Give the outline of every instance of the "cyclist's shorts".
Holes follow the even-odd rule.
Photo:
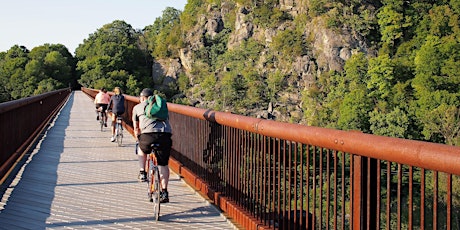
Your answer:
[[[117,114],[114,113],[116,117],[121,117],[124,113],[125,112],[120,113],[120,112],[115,113]]]
[[[108,104],[103,104],[97,103],[96,105],[96,109],[99,109],[99,107],[102,107],[102,112],[105,112],[107,109]]]
[[[151,145],[153,143],[159,143],[160,145],[159,150],[156,151],[156,156],[158,164],[158,165],[163,166],[167,166],[169,161],[170,153],[172,145],[171,133],[143,133],[138,136],[139,142],[139,146],[143,153],[151,153],[152,150]]]
[[[111,120],[115,122],[117,118],[123,117],[121,116],[125,113],[124,112],[122,113],[116,112],[118,113],[113,113],[114,112],[109,110],[109,112],[113,112],[112,113],[112,114],[109,116],[113,119]]]

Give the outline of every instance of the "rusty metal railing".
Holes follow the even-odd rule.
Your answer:
[[[71,89],[63,89],[31,97],[0,103],[0,178],[0,185],[5,179],[5,177],[16,163],[25,153],[49,121],[60,109],[70,94]]]
[[[378,136],[373,135],[270,121],[169,103],[170,117],[173,128],[173,157],[170,166],[201,193],[207,196],[219,207],[243,227],[249,229],[460,229],[460,148],[446,145]],[[127,102],[130,107],[138,103],[138,98],[128,97]]]

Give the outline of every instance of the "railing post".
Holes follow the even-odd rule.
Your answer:
[[[356,230],[360,230],[362,229],[364,220],[363,219],[364,215],[363,214],[363,197],[362,174],[362,158],[364,157],[358,156],[353,156],[353,189],[353,207],[352,214],[353,218],[352,229]]]
[[[358,230],[365,229],[376,229],[377,217],[378,210],[376,210],[377,206],[376,200],[377,192],[377,171],[377,160],[370,158],[358,156],[353,156],[353,162],[354,167],[353,170],[353,208],[352,212],[353,218],[352,229]]]

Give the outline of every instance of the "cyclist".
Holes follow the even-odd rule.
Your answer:
[[[140,94],[140,103],[133,107],[132,118],[135,137],[139,144],[138,155],[140,170],[138,178],[141,181],[145,181],[146,177],[145,166],[147,154],[152,153],[151,144],[154,143],[160,143],[160,149],[154,153],[157,160],[159,169],[161,189],[160,194],[160,202],[165,203],[169,202],[169,195],[167,189],[170,173],[168,165],[172,143],[171,134],[172,136],[172,131],[169,119],[163,120],[155,118],[151,119],[145,116],[144,110],[147,104],[147,99],[153,95],[153,91],[148,88],[144,88]]]
[[[96,110],[100,110],[98,109],[101,108],[101,113],[103,117],[100,118],[98,113],[97,115],[97,120],[102,119],[104,119],[104,126],[107,127],[107,120],[106,111],[108,106],[109,100],[110,102],[110,97],[105,88],[101,88],[99,92],[95,97],[94,103],[96,107]]]
[[[116,140],[115,135],[115,131],[116,121],[117,117],[121,116],[125,111],[125,99],[120,88],[119,87],[115,87],[113,91],[114,95],[111,97],[108,105],[108,109],[111,109],[112,113],[111,117],[112,121],[112,125],[111,129],[112,133],[111,142],[113,142]]]

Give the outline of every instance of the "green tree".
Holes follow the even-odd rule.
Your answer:
[[[6,52],[3,59],[0,63],[0,78],[2,83],[3,91],[6,95],[2,96],[6,101],[18,99],[25,96],[29,96],[30,90],[22,90],[26,88],[25,82],[28,80],[24,76],[24,70],[29,60],[28,54],[29,50],[23,46],[19,46],[15,45]]]
[[[406,25],[405,20],[403,9],[403,1],[393,0],[383,0],[384,6],[379,9],[378,18],[378,23],[380,27],[381,39],[384,45],[389,46],[391,50],[396,44],[394,43],[403,37],[403,28],[410,25]]]
[[[26,47],[20,46],[14,46],[9,50],[1,55],[0,66],[0,81],[2,86],[0,87],[1,99],[3,101],[13,100],[42,93],[73,85],[75,81],[75,76],[73,70],[75,69],[74,60],[65,46],[58,44],[52,45],[47,44],[33,48],[30,52]]]
[[[367,83],[367,87],[370,92],[369,96],[375,99],[375,101],[387,101],[391,93],[392,88],[395,83],[394,65],[389,56],[389,55],[385,54],[369,60],[369,68],[368,70],[369,80]]]
[[[51,78],[47,78],[39,82],[36,89],[34,90],[34,94],[36,95],[52,91],[56,89],[63,88],[64,86],[64,84],[56,80]]]
[[[249,108],[260,107],[266,103],[263,97],[263,92],[266,87],[265,82],[263,82],[262,77],[256,72],[251,69],[243,72],[243,76],[244,80],[241,94],[245,94],[246,95],[243,100],[240,101],[243,102],[239,105],[243,108]]]
[[[148,26],[144,28],[144,35],[148,43],[149,50],[151,50],[152,54],[155,58],[159,58],[178,57],[178,49],[182,47],[182,36],[180,26],[180,19],[181,11],[171,7],[167,7],[163,12],[162,16],[157,18],[156,19],[153,25]]]
[[[370,129],[373,134],[392,137],[403,138],[407,137],[407,130],[409,130],[410,121],[409,117],[404,110],[401,110],[400,108],[396,108],[388,113],[384,113],[376,109],[372,111],[369,115]]]
[[[219,91],[217,91],[216,84],[217,80],[215,76],[213,74],[207,73],[209,74],[205,75],[202,81],[200,89],[204,91],[204,99],[210,101],[215,99],[219,95],[217,95]]]
[[[357,127],[367,127],[368,123],[360,125],[355,124],[349,127],[346,126],[346,120],[363,121],[363,118],[367,116],[361,110],[361,114],[355,113],[348,109],[356,110],[352,104],[344,104],[345,98],[354,97],[349,95],[354,90],[353,94],[360,92],[364,98],[363,105],[367,105],[361,109],[364,109],[370,111],[368,103],[370,103],[367,96],[366,85],[368,81],[368,77],[367,73],[368,69],[368,61],[364,53],[356,53],[345,63],[343,73],[334,72],[329,74],[325,74],[321,76],[318,82],[319,86],[312,87],[310,90],[310,95],[314,97],[310,103],[305,103],[308,107],[313,106],[313,108],[308,108],[306,111],[311,114],[317,113],[318,121],[317,125],[333,128],[356,129],[361,129]],[[344,118],[342,112],[349,113]],[[338,124],[340,119],[342,119],[343,124]],[[353,116],[361,116],[361,118],[353,118]],[[310,118],[313,125],[314,123],[313,118]],[[353,103],[351,100],[346,103]],[[322,105],[318,108],[317,108],[318,104]]]
[[[184,92],[186,92],[190,87],[190,80],[186,74],[182,73],[181,73],[178,78],[178,83],[179,91]]]
[[[283,81],[285,77],[279,70],[278,70],[273,73],[269,73],[267,76],[266,82],[267,88],[267,92],[268,100],[272,102],[274,102],[276,99],[276,94],[281,90],[283,85]]]
[[[458,63],[460,63],[460,55],[459,57],[460,47],[458,41],[448,36],[441,38],[434,36],[428,36],[426,41],[418,52],[415,58],[415,70],[416,74],[412,84],[415,90],[415,94],[418,108],[416,115],[423,125],[423,133],[426,139],[437,142],[446,142],[453,143],[455,138],[451,134],[455,135],[456,131],[460,125],[459,121],[451,123],[449,126],[442,126],[435,128],[441,121],[455,121],[456,110],[451,108],[458,108],[460,104],[459,98],[460,94],[460,90],[458,86],[460,82],[460,74],[455,71],[459,70]]]
[[[205,5],[205,1],[203,0],[188,0],[187,3],[184,8],[184,12],[180,15],[180,19],[183,31],[187,31],[189,30],[198,23],[198,15],[206,10],[204,7]]]
[[[274,28],[285,20],[289,18],[288,14],[284,12],[277,7],[275,7],[276,2],[271,0],[269,1],[264,1],[264,3],[255,8],[253,12],[254,16],[254,23],[264,28]]]
[[[440,134],[448,145],[459,145],[460,129],[460,110],[458,106],[452,105],[448,105],[444,103],[434,109],[429,111],[427,115],[422,117],[422,121],[425,125],[425,128],[423,132],[428,139],[434,134]]]
[[[82,75],[78,82],[85,87],[92,88],[106,87],[110,89],[114,86],[118,86],[125,90],[126,94],[135,94],[136,87],[133,86],[131,81],[129,87],[127,83],[131,74],[136,81],[143,85],[148,86],[152,86],[151,69],[152,58],[146,58],[145,50],[138,46],[140,34],[136,31],[128,24],[123,21],[117,20],[113,22],[105,25],[97,31],[89,36],[76,50],[75,55],[78,60],[77,69]]]
[[[286,30],[278,32],[276,36],[273,38],[272,47],[283,54],[283,56],[290,57],[301,56],[307,51],[307,47],[301,31],[297,30],[290,29],[286,29]]]
[[[372,109],[371,105],[371,101],[366,92],[363,88],[358,88],[345,95],[343,102],[339,107],[340,111],[340,116],[338,120],[338,125],[340,129],[347,130],[359,130],[368,133],[370,129],[369,118],[369,113]]]
[[[59,84],[65,87],[71,86],[74,87],[77,85],[77,77],[75,71],[76,66],[76,62],[75,58],[71,55],[66,47],[61,44],[44,44],[44,45],[33,48],[28,55],[32,61],[36,61],[41,64],[40,71],[44,76],[38,79],[51,78],[56,80],[63,84]]]

